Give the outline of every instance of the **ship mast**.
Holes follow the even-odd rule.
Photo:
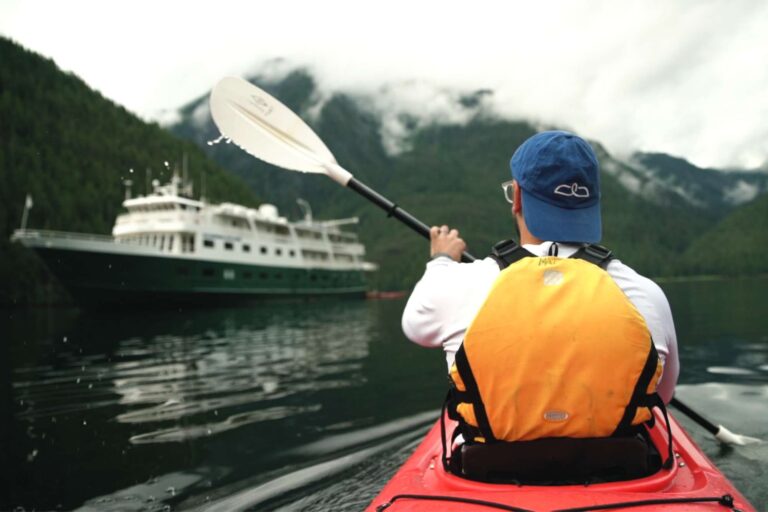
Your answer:
[[[296,202],[298,203],[304,213],[304,220],[307,224],[311,224],[313,221],[312,213],[310,205],[307,201],[301,198],[297,198]]]

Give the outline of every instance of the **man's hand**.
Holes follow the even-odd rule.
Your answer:
[[[459,236],[457,229],[450,229],[445,225],[440,227],[434,226],[430,228],[430,243],[431,241],[430,254],[432,258],[437,254],[441,253],[449,256],[455,261],[460,261],[462,253],[466,248],[466,243]]]

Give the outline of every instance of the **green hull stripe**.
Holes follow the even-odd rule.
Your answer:
[[[316,295],[361,294],[366,290],[365,273],[361,270],[304,269],[216,262],[164,257],[140,256],[56,249],[37,247],[36,251],[52,271],[74,295],[113,294],[153,294],[181,296],[186,294],[249,295]]]

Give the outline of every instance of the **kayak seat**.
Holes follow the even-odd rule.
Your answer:
[[[486,444],[465,444],[457,447],[450,458],[450,472],[465,478],[482,482],[548,485],[562,485],[594,483],[635,479],[653,474],[661,468],[661,457],[643,428],[643,433],[619,437],[574,439],[570,438],[550,438],[509,443],[505,442]]]

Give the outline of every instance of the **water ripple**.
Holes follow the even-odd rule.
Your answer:
[[[97,408],[110,413],[118,423],[139,426],[129,437],[130,444],[175,442],[220,434],[241,426],[317,412],[322,408],[313,396],[331,390],[361,386],[366,382],[362,362],[369,354],[365,317],[333,321],[334,310],[318,317],[306,316],[297,325],[293,317],[260,325],[227,318],[216,328],[185,334],[154,333],[148,336],[130,336],[118,341],[111,353],[87,354],[77,353],[71,339],[53,364],[16,368],[13,384],[19,407],[16,417],[25,421],[90,414]]]

